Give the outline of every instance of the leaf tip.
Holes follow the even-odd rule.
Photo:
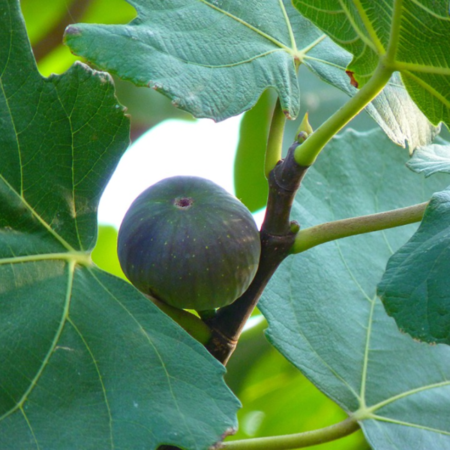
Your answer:
[[[80,36],[82,34],[80,28],[76,26],[72,25],[67,26],[64,33],[64,39],[65,41],[66,37]]]
[[[283,110],[283,114],[284,114],[287,120],[292,120],[295,118],[293,118],[288,110]]]
[[[221,436],[221,437],[220,441],[215,444],[207,449],[210,450],[218,450],[222,448],[223,448],[222,441],[226,438],[236,433],[237,429],[233,427],[230,427],[225,430],[225,431]]]

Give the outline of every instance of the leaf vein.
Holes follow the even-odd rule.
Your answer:
[[[141,331],[152,348],[160,362],[163,369],[166,375],[168,387],[178,412],[184,423],[186,429],[189,433],[192,439],[192,442],[195,443],[195,438],[187,424],[186,419],[182,413],[179,403],[174,391],[171,381],[171,376],[168,371],[165,363],[161,354],[156,346],[153,342],[149,335],[132,313],[114,294],[114,293],[109,290],[96,275],[94,271],[90,270],[91,275],[103,290],[107,292],[110,297],[122,308]]]
[[[387,405],[399,400],[418,393],[429,390],[443,387],[450,386],[450,379],[442,382],[428,385],[422,386],[418,388],[409,390],[384,400],[376,404],[369,407],[367,411],[371,412],[375,411]]]
[[[223,14],[232,19],[236,21],[258,34],[289,53],[292,53],[293,49],[290,48],[271,36],[255,27],[249,23],[238,17],[226,11],[225,10],[214,5],[205,0],[197,0],[200,2]]]
[[[67,320],[72,326],[80,338],[89,354],[91,358],[98,376],[104,398],[109,419],[110,438],[111,444],[111,448],[114,450],[115,447],[114,442],[112,424],[113,421],[112,416],[105,385],[104,384],[102,375],[100,369],[93,353],[84,337],[78,328],[69,316]]]
[[[54,231],[51,227],[35,210],[27,201],[27,200],[14,189],[0,172],[0,179],[4,181],[8,188],[19,197],[24,205],[32,214],[36,218],[52,236],[56,238],[69,252],[76,252],[71,245],[66,242],[59,234]]]
[[[418,77],[411,72],[409,71],[405,71],[401,73],[404,75],[408,76],[411,78],[425,90],[427,91],[433,96],[441,102],[447,107],[450,108],[450,99],[445,98],[445,97],[430,85],[428,84],[419,77]]]
[[[42,362],[40,367],[35,376],[31,381],[29,386],[15,406],[8,411],[4,415],[0,417],[0,421],[8,417],[18,410],[22,410],[24,404],[36,386],[49,362],[57,344],[62,334],[68,316],[73,286],[73,282],[75,266],[74,261],[67,264],[68,272],[68,278],[62,318],[49,349]]]
[[[381,416],[375,415],[374,415],[370,418],[384,422],[392,423],[394,424],[406,426],[413,428],[421,429],[422,430],[429,431],[441,434],[448,436],[450,436],[450,432],[443,430],[438,429],[417,424],[412,423],[389,418]]]

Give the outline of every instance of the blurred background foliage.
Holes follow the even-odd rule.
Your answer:
[[[240,399],[243,405],[238,417],[240,426],[235,439],[302,432],[330,425],[344,419],[346,415],[338,406],[319,391],[269,344],[264,336],[265,320],[256,312],[252,320],[257,323],[243,334],[241,341],[227,368],[226,380],[230,387]],[[66,25],[79,22],[100,23],[127,23],[135,17],[135,10],[123,0],[48,0],[44,3],[38,0],[21,0],[22,9],[39,70],[43,76],[63,73],[78,59],[61,42]],[[241,123],[239,143],[236,152],[234,175],[236,195],[253,211],[264,208],[267,196],[267,184],[263,170],[264,152],[272,111],[276,98],[274,92],[266,91],[253,109],[244,114]],[[121,103],[126,106],[131,117],[132,129],[131,133],[132,141],[162,121],[175,118],[187,120],[196,120],[188,114],[172,106],[170,100],[150,89],[136,87],[130,83],[115,79],[117,95]],[[285,134],[285,150],[289,147],[303,114],[308,111],[310,122],[315,129],[334,111],[342,105],[348,98],[344,93],[321,81],[302,66],[299,73],[299,81],[302,92],[301,117],[287,123]],[[100,225],[97,245],[92,256],[95,262],[103,269],[125,279],[116,254],[117,230],[111,226]],[[341,440],[313,447],[319,450],[362,450],[370,448],[360,432]],[[363,112],[351,123],[351,127],[360,130],[370,129],[377,125]]]

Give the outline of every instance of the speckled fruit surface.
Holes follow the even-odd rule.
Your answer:
[[[259,263],[260,249],[259,233],[251,213],[241,202],[215,183],[199,177],[177,176],[160,181],[146,190],[133,202],[124,219],[119,232],[118,253],[122,269],[133,285],[143,292],[149,294],[170,305],[184,309],[209,310],[230,304],[246,290],[253,279]]]

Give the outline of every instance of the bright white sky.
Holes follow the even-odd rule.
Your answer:
[[[194,175],[210,179],[234,195],[233,180],[233,167],[238,139],[241,116],[236,116],[222,122],[216,123],[209,119],[201,119],[194,122],[188,122],[180,120],[168,120],[158,125],[139,138],[125,153],[104,192],[99,204],[98,219],[101,224],[108,224],[119,228],[124,215],[135,198],[145,189],[163,178],[179,175]],[[256,220],[258,224],[261,219],[257,216]]]

